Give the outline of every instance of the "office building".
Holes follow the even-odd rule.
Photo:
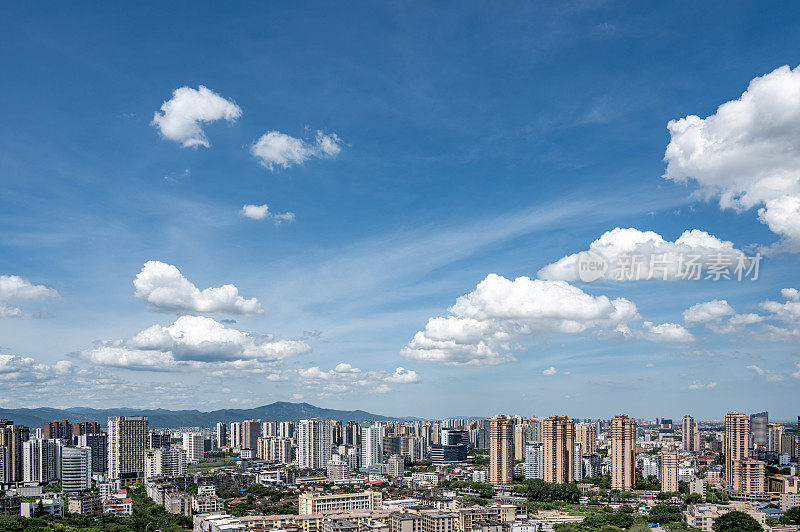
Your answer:
[[[544,452],[543,465],[543,471],[544,481],[558,484],[567,483],[572,483],[574,479],[574,459],[575,427],[573,419],[563,416],[554,415],[543,419],[543,448]]]
[[[685,451],[692,452],[701,451],[699,443],[699,434],[696,423],[693,417],[689,415],[684,415],[682,419],[682,449]]]
[[[679,493],[679,480],[678,476],[679,462],[677,451],[666,451],[661,451],[661,467],[660,471],[661,491],[664,492]],[[684,422],[685,425],[685,417]]]
[[[298,426],[298,447],[297,451],[298,465],[300,469],[324,469],[332,454],[331,433],[331,423],[329,419],[323,418],[314,418],[312,419],[301,420]]]
[[[766,450],[768,440],[769,414],[766,412],[755,413],[750,416],[750,429],[753,449]]]
[[[633,489],[635,482],[635,459],[636,421],[626,415],[616,415],[612,421],[611,435],[612,445],[611,455],[612,459],[612,489],[623,491],[629,491]]]
[[[144,473],[144,454],[147,447],[148,433],[148,422],[147,417],[133,416],[108,417],[108,474],[110,479],[131,480],[142,478]]]
[[[490,467],[489,482],[495,486],[502,486],[511,485],[513,481],[514,451],[514,423],[511,418],[504,416],[494,416],[489,421],[489,430],[490,434],[489,451],[489,463]]]
[[[90,449],[91,455],[91,462],[90,466],[92,474],[105,474],[107,471],[108,450],[107,445],[107,434],[103,433],[95,433],[89,432],[77,436],[77,442],[79,447],[85,447]]]
[[[63,445],[60,450],[61,466],[60,464],[61,485],[61,489],[66,492],[79,492],[91,489],[92,450],[87,447],[80,447],[69,445]]]
[[[187,432],[182,434],[183,448],[186,453],[186,458],[189,463],[196,463],[203,459],[204,453],[204,441],[203,434],[199,432]]]
[[[736,460],[742,460],[747,458],[749,454],[750,424],[750,419],[746,413],[731,412],[726,415],[725,424],[724,454],[725,458],[725,480],[730,486],[734,485],[734,473],[733,462]]]

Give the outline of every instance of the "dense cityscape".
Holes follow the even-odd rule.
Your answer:
[[[178,530],[189,527],[198,532],[286,531],[291,532],[519,532],[601,530],[796,530],[800,522],[800,478],[798,474],[799,422],[771,422],[768,413],[729,412],[723,422],[697,420],[688,414],[679,419],[635,419],[622,414],[609,419],[576,420],[562,415],[535,417],[499,415],[486,419],[407,420],[363,422],[317,418],[289,421],[244,420],[207,427],[152,428],[145,416],[118,416],[92,422],[54,421],[30,428],[0,418],[0,531],[30,527],[46,530]]]
[[[3,1],[0,32],[0,532],[800,532],[800,2],[739,0],[514,0],[371,0],[103,2]]]

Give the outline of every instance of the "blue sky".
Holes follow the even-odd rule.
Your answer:
[[[795,417],[800,373],[797,294],[798,280],[800,121],[800,18],[795,4],[594,2],[487,4],[476,3],[328,2],[140,5],[9,5],[0,24],[3,118],[0,124],[0,296],[1,406],[153,406],[210,409],[292,400],[394,415],[445,416],[508,413],[605,417],[621,412],[642,416],[721,418],[727,410],[769,411],[777,418]],[[766,254],[758,281],[593,281],[542,277],[539,270],[579,251],[616,227],[657,233],[668,243],[695,229],[736,252]],[[186,103],[170,117],[203,130],[201,136],[170,133],[152,122],[167,101]],[[234,284],[242,305],[220,303],[219,294],[200,290]],[[694,321],[683,315],[693,305],[715,301],[716,314]],[[636,316],[611,318],[609,300],[634,303]],[[193,123],[202,105],[237,115]],[[244,205],[263,206],[290,219],[245,216]],[[698,115],[687,131],[668,129],[668,122]],[[284,144],[268,138],[259,159],[252,146],[270,131]],[[717,109],[747,92],[744,103],[727,113]],[[186,298],[169,302],[179,284]],[[747,91],[751,80],[767,75],[764,82]],[[186,138],[209,144],[185,147]],[[664,160],[668,144],[679,150]]]

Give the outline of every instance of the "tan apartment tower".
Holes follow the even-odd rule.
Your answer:
[[[611,437],[612,441],[612,489],[622,491],[630,491],[634,488],[635,476],[635,459],[636,421],[626,415],[616,415],[612,421]]]
[[[543,477],[544,481],[559,484],[572,483],[574,479],[574,471],[575,427],[574,420],[565,416],[549,416],[542,421],[543,448]]]
[[[734,468],[733,465],[734,460],[743,460],[748,458],[749,444],[749,434],[750,430],[749,421],[749,417],[746,413],[730,412],[726,415],[725,422],[725,434],[724,445],[725,465],[724,478],[732,487],[735,482]]]
[[[496,486],[511,485],[513,481],[514,449],[514,423],[511,418],[504,416],[495,416],[490,419],[490,443],[489,447],[490,475],[489,483]]]
[[[585,422],[576,424],[576,443],[580,443],[582,446],[582,451],[584,455],[590,455],[595,453],[597,446],[597,426],[595,423]]]
[[[679,463],[677,451],[661,451],[661,492],[679,493],[679,488],[678,463]]]

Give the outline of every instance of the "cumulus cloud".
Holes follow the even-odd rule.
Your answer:
[[[472,365],[497,364],[513,360],[512,350],[514,339],[526,335],[551,332],[574,334],[589,330],[611,331],[627,327],[627,322],[639,318],[635,304],[623,297],[612,300],[605,296],[593,296],[563,281],[532,280],[526,277],[520,277],[512,281],[496,274],[490,274],[470,293],[460,297],[449,310],[450,316],[430,318],[423,331],[417,332],[411,341],[401,352],[402,356],[409,359],[458,365],[467,364]]]
[[[144,300],[149,307],[157,311],[175,313],[220,313],[238,315],[256,315],[264,312],[257,298],[246,299],[239,295],[237,287],[231,284],[201,290],[183,276],[177,267],[158,261],[147,261],[134,280],[135,296]]]
[[[208,317],[196,316],[181,316],[170,326],[154,325],[127,339],[99,342],[92,347],[78,353],[78,357],[98,365],[133,369],[166,371],[206,364],[218,364],[220,369],[250,369],[293,356],[309,352],[310,348],[305,342],[296,340],[276,340],[270,335],[256,335],[228,327]]]
[[[732,278],[737,266],[746,268],[740,272],[745,275],[752,265],[743,252],[734,248],[731,242],[722,240],[701,230],[686,230],[676,241],[669,241],[653,231],[643,231],[633,228],[617,228],[605,233],[590,244],[588,250],[567,256],[541,269],[538,273],[539,279],[550,280],[575,281],[581,279],[579,269],[584,257],[598,258],[608,267],[599,278],[611,280],[628,281],[655,279],[662,280],[684,279],[689,280],[704,279],[710,272],[708,267],[713,264],[726,264]]]
[[[6,302],[13,300],[38,300],[58,297],[58,291],[43,285],[35,285],[26,279],[15,275],[0,275],[0,318],[14,318],[22,316],[22,309],[15,305],[6,304]]]
[[[747,365],[746,369],[750,370],[763,377],[770,382],[780,382],[785,378],[781,375],[773,372],[769,370],[763,369],[758,366],[754,365]]]
[[[735,314],[735,310],[730,306],[726,300],[715,300],[696,304],[683,312],[684,321],[688,324],[696,323],[719,322],[722,318]]]
[[[186,86],[174,90],[172,98],[162,104],[161,109],[155,113],[151,125],[157,128],[165,138],[181,143],[183,147],[210,147],[210,143],[203,129],[202,124],[220,120],[235,122],[242,114],[242,109],[232,101],[224,98],[213,91],[201,85],[197,90]]]
[[[279,213],[274,213],[270,211],[267,204],[257,205],[246,204],[241,209],[240,214],[248,218],[259,220],[270,219],[277,225],[279,225],[284,222],[292,222],[295,218],[295,214],[291,212]]]
[[[301,165],[310,158],[335,157],[341,150],[341,139],[334,133],[326,134],[318,130],[314,141],[307,141],[276,131],[270,131],[261,136],[250,148],[251,154],[258,159],[263,166],[273,171],[276,167],[287,168],[293,165]]]
[[[705,384],[698,380],[696,380],[687,386],[690,390],[707,389],[712,389],[716,387],[717,383],[713,381],[709,381],[709,382]]]
[[[359,391],[370,391],[376,393],[386,393],[392,389],[385,383],[406,384],[420,382],[420,375],[415,371],[400,367],[391,372],[383,370],[362,370],[347,363],[340,363],[330,370],[324,370],[317,366],[288,369],[272,374],[269,380],[290,380],[298,383],[306,389],[322,397]]]
[[[776,248],[795,252],[800,251],[800,145],[797,141],[800,136],[800,67],[793,69],[783,66],[767,74],[753,79],[740,98],[724,103],[710,116],[703,119],[693,114],[667,123],[671,138],[665,153],[667,167],[664,178],[682,183],[692,181],[698,185],[698,195],[707,198],[718,198],[720,207],[743,211],[759,206],[758,218],[781,238]]]
[[[655,342],[678,343],[686,343],[695,341],[693,335],[685,328],[681,324],[667,323],[656,325],[650,322],[644,321],[641,334],[643,338]]]
[[[558,371],[554,366],[550,366],[542,371],[542,375],[549,376],[555,375],[559,372]]]

